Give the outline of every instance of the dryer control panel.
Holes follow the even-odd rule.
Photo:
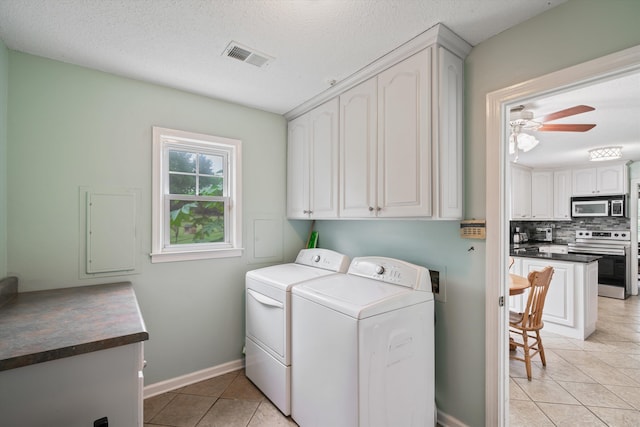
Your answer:
[[[406,287],[418,290],[431,292],[431,282],[429,270],[422,266],[420,266],[396,259],[383,257],[359,257],[353,259],[347,273],[392,284]]]
[[[345,273],[348,269],[350,260],[348,256],[331,250],[318,248],[314,248],[310,249],[304,249],[299,252],[297,257],[295,263],[341,273]]]

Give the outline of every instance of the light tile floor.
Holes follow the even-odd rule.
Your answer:
[[[571,339],[543,331],[542,336],[547,362],[545,369],[537,355],[532,366],[532,382],[527,380],[524,362],[510,360],[510,410],[509,423],[510,427],[550,426],[640,426],[640,297],[632,297],[622,300],[598,297],[598,321],[596,331],[585,341]]]
[[[297,426],[290,417],[286,417],[244,376],[244,370],[239,370],[146,399],[144,403],[144,427],[162,426],[181,427],[264,427]]]

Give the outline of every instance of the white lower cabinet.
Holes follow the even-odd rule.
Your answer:
[[[99,418],[107,417],[110,426],[143,426],[143,409],[142,395],[143,343],[139,342],[3,371],[0,371],[0,426],[46,426],[89,427]]]
[[[543,314],[544,330],[568,337],[584,340],[595,331],[597,316],[597,285],[598,261],[590,263],[567,262],[543,259],[516,257],[511,273],[527,277],[531,271],[538,271],[550,266],[554,268],[554,274],[546,298]],[[528,291],[523,294],[510,297],[509,309],[513,311],[522,312],[527,303]]]

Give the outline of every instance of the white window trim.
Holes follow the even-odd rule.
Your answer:
[[[243,255],[242,240],[241,167],[242,161],[240,140],[158,127],[153,126],[152,171],[152,243],[151,262],[155,263],[219,258],[238,257]],[[175,148],[175,144],[164,140],[169,138],[178,142],[182,148],[188,149],[204,142],[229,153],[231,160],[226,174],[228,178],[230,203],[229,218],[225,219],[225,224],[229,224],[227,230],[230,243],[228,247],[212,249],[208,248],[204,249],[196,245],[188,245],[170,248],[165,246],[165,236],[168,231],[165,226],[164,209],[165,199],[164,195],[168,188],[168,184],[165,172],[167,159],[164,155],[165,147],[169,145]]]

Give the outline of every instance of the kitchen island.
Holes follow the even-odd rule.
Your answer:
[[[0,284],[0,367],[0,425],[31,425],[88,426],[100,418],[107,417],[111,425],[142,426],[143,342],[148,336],[131,283],[127,282],[32,292],[18,293],[16,284],[2,285],[16,280],[3,280]]]
[[[575,254],[543,253],[536,250],[523,250],[517,251],[512,246],[510,254],[514,259],[514,263],[509,272],[526,277],[531,271],[541,270],[547,266],[554,267],[554,274],[546,298],[543,314],[544,330],[568,337],[584,340],[595,331],[597,319],[598,287],[598,256]],[[526,304],[528,292],[524,294],[510,297],[509,310],[521,312]]]

